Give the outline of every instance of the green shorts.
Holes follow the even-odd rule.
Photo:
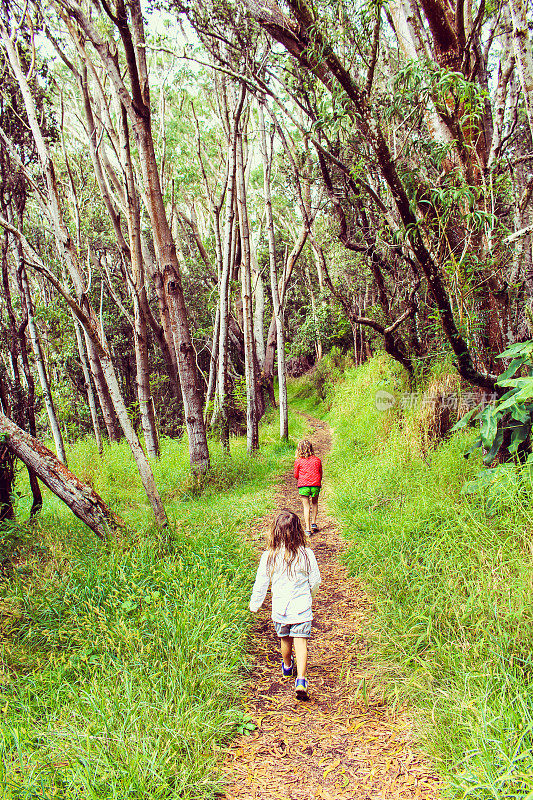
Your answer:
[[[302,496],[310,497],[314,498],[318,498],[321,487],[317,486],[303,486],[298,488],[299,495]]]

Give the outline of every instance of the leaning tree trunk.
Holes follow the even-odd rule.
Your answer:
[[[23,270],[22,273],[22,285],[24,292],[21,302],[25,305],[28,324],[28,329],[35,360],[38,375],[43,395],[43,399],[49,420],[50,427],[54,441],[57,455],[62,464],[67,465],[67,461],[65,448],[54,405],[40,341],[33,313],[33,305],[27,280]],[[19,247],[17,247],[17,252],[20,259]]]
[[[96,492],[88,485],[83,483],[58,460],[56,456],[36,439],[17,426],[5,414],[0,414],[0,433],[3,445],[37,475],[42,482],[71,509],[73,513],[97,534],[100,538],[104,538],[118,526],[119,522]]]
[[[115,411],[113,407],[97,350],[90,338],[84,329],[84,337],[89,359],[91,373],[98,398],[108,436],[110,442],[118,442],[121,437],[120,430]]]
[[[39,269],[63,296],[83,326],[92,365],[94,355],[99,358],[105,384],[117,416],[134,458],[145,490],[152,507],[158,525],[166,525],[168,521],[149,463],[139,442],[129,416],[106,344],[103,326],[98,325],[96,315],[86,295],[86,289],[78,255],[64,218],[54,166],[49,148],[40,128],[36,106],[12,38],[0,19],[0,37],[8,54],[13,71],[22,93],[29,123],[39,157],[47,189],[47,212],[53,224],[57,249],[64,262],[75,289],[78,303],[74,301],[68,292],[39,259],[37,255],[33,253],[34,267]],[[28,250],[33,250],[20,231],[15,230],[3,219],[2,225],[13,232]],[[39,261],[38,268],[35,259]]]
[[[16,255],[16,279],[22,315],[19,325],[16,320],[11,299],[11,294],[7,269],[6,250],[3,254],[2,267],[6,308],[10,324],[13,341],[11,345],[14,358],[13,363],[13,376],[16,387],[16,392],[20,401],[17,405],[19,414],[17,422],[32,435],[36,435],[35,406],[35,384],[32,371],[29,364],[27,341],[25,332],[28,325],[28,313],[25,301],[25,293],[23,281],[24,275],[24,264],[21,250],[17,242],[15,249]],[[39,483],[34,473],[28,469],[29,481],[33,499],[30,514],[30,519],[34,517],[42,507],[42,495]],[[18,343],[18,348],[27,391],[23,391],[20,379],[16,343]],[[14,462],[13,458],[8,457],[5,463],[6,469],[3,476],[3,487],[9,486],[9,461]],[[23,224],[25,198],[23,203],[19,202],[17,210],[20,224]],[[8,215],[13,219],[15,215],[12,209],[7,208]],[[14,479],[13,464],[11,462],[12,484]],[[4,413],[9,414],[8,406],[4,406]],[[1,404],[5,405],[7,398],[3,397]],[[19,407],[22,403],[24,408]]]

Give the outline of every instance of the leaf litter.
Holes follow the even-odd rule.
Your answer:
[[[245,717],[253,724],[227,748],[224,766],[226,786],[220,800],[378,800],[439,800],[439,779],[424,756],[416,750],[413,741],[414,725],[405,709],[394,709],[385,702],[382,689],[374,680],[375,667],[368,658],[364,631],[371,615],[371,605],[363,590],[350,578],[340,560],[343,544],[334,519],[328,516],[324,500],[328,486],[321,494],[319,509],[319,531],[310,540],[322,573],[322,583],[314,604],[313,632],[309,644],[308,672],[310,700],[305,703],[295,699],[293,679],[282,677],[279,645],[270,617],[270,599],[269,595],[253,626],[250,656],[251,672],[244,700]],[[301,514],[301,509],[291,472],[282,478],[277,497],[277,508],[289,508]],[[311,424],[314,450],[323,458],[330,449],[331,438],[328,426],[307,416]],[[264,529],[275,513],[259,522],[252,534],[262,548]]]

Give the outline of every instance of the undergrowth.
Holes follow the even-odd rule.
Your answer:
[[[402,412],[399,398],[409,391],[400,372],[383,357],[377,357],[359,369],[348,369],[318,402],[313,389],[313,373],[291,386],[292,403],[328,420],[334,430],[334,446],[325,470],[333,507],[348,543],[346,560],[351,573],[366,585],[375,605],[371,636],[373,650],[391,701],[420,708],[419,722],[424,744],[445,779],[445,793],[450,797],[483,800],[524,800],[533,798],[533,662],[532,555],[533,506],[531,472],[510,465],[488,485],[475,480],[482,467],[479,455],[466,460],[463,454],[476,432],[470,428],[428,448],[420,431],[426,410],[417,405]],[[377,390],[396,398],[395,404],[383,412],[376,408]]]
[[[293,462],[294,442],[279,444],[276,423],[261,428],[261,451],[254,459],[247,458],[244,440],[232,440],[232,457],[225,457],[216,443],[211,444],[213,471],[201,487],[190,480],[185,442],[163,439],[161,460],[153,465],[171,523],[163,533],[150,524],[151,515],[131,459],[123,444],[108,446],[100,457],[91,439],[76,444],[68,454],[70,467],[84,480],[90,482],[125,520],[128,526],[112,541],[103,544],[48,492],[43,513],[34,524],[3,528],[4,573],[1,585],[0,620],[2,667],[0,677],[0,784],[4,800],[42,800],[46,798],[116,800],[212,798],[221,787],[217,775],[222,743],[250,724],[238,702],[242,673],[246,671],[247,604],[254,571],[253,552],[246,529],[273,504],[275,476]],[[291,422],[291,435],[298,438],[300,422]],[[22,498],[17,513],[23,517],[28,498]]]

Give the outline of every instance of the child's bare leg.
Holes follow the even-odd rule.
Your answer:
[[[305,525],[304,526],[306,531],[310,531],[310,498],[306,496],[301,496],[302,506],[303,504],[304,521]]]
[[[302,637],[294,637],[294,647],[297,665],[297,678],[303,678],[306,676],[307,664],[307,639]]]
[[[318,512],[318,497],[312,497],[311,500],[311,506],[310,513],[311,523],[314,524],[316,523]]]
[[[292,637],[281,637],[280,641],[281,645],[281,651],[284,664],[286,668],[289,668],[291,664],[291,660],[293,640]]]

